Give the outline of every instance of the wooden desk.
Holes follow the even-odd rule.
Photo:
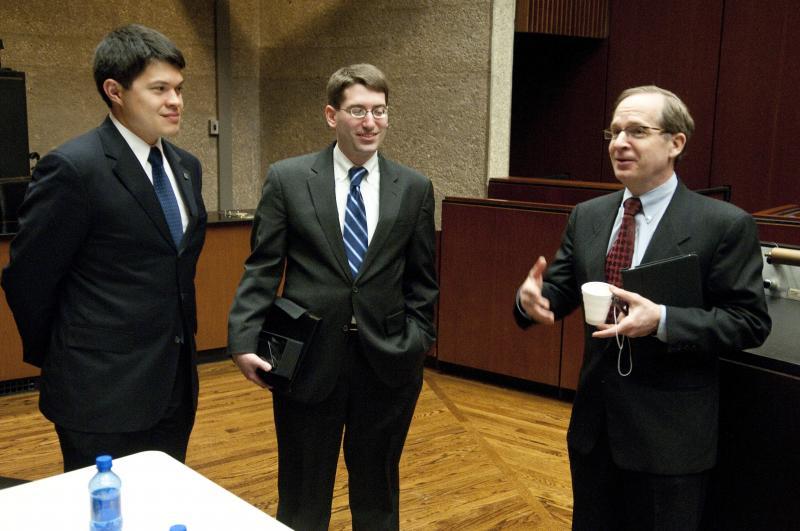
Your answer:
[[[752,213],[758,225],[759,233],[759,237],[762,242],[774,242],[796,246],[800,246],[800,205],[794,204],[788,204]]]
[[[198,332],[196,337],[197,351],[226,348],[227,344],[227,317],[239,282],[244,269],[244,264],[251,251],[249,242],[252,222],[248,220],[234,222],[209,223],[203,250],[197,265],[196,280]]]
[[[0,382],[38,376],[39,369],[22,362],[22,347],[13,316],[5,298],[5,294],[0,289]],[[2,235],[0,239],[0,271],[9,263],[9,249],[12,235]]]
[[[442,204],[442,236],[441,247],[438,360],[559,387],[575,389],[583,347],[582,312],[575,312],[565,320],[552,326],[540,326],[523,331],[517,327],[512,314],[515,293],[538,256],[543,255],[550,260],[557,250],[571,207],[487,199],[445,198]],[[562,336],[567,336],[566,345],[562,356]]]

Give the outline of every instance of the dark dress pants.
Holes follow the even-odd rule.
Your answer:
[[[182,349],[175,381],[169,403],[163,416],[152,428],[142,431],[115,433],[95,433],[72,430],[59,425],[55,426],[62,452],[65,472],[88,466],[94,465],[96,456],[106,454],[116,458],[148,450],[156,450],[164,452],[181,462],[185,462],[188,444],[195,418],[195,403],[191,387],[192,372],[188,349]]]
[[[327,530],[330,521],[332,497],[340,448],[342,442],[348,474],[349,500],[353,530],[399,530],[399,461],[422,384],[422,371],[413,382],[398,388],[387,387],[378,378],[364,357],[356,333],[349,333],[347,359],[342,361],[343,366],[336,386],[332,394],[320,403],[309,404],[299,403],[277,393],[272,396],[279,455],[279,499],[277,519],[297,531]]]
[[[628,530],[633,531],[691,531],[701,529],[709,475],[708,471],[696,474],[682,475],[660,475],[620,469],[613,461],[607,438],[604,434],[589,454],[582,454],[570,449],[569,453],[573,494],[573,530],[578,531]]]

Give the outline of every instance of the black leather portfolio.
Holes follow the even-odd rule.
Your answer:
[[[703,307],[703,292],[701,274],[698,256],[694,254],[685,254],[639,265],[635,268],[622,270],[623,289],[636,293],[658,304],[680,307]]]
[[[259,338],[257,354],[274,368],[270,371],[257,370],[259,377],[269,386],[276,390],[289,391],[306,352],[314,338],[320,319],[306,309],[287,299],[278,297],[268,311]]]

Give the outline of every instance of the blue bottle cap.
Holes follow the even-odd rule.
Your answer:
[[[181,524],[175,524],[177,525],[173,525],[170,527],[170,531],[187,531],[186,526]]]
[[[110,470],[112,466],[112,457],[109,455],[101,455],[96,458],[96,464],[97,468],[100,472],[104,472]]]

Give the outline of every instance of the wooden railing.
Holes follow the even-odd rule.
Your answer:
[[[545,203],[554,203],[572,205],[605,194],[622,189],[623,185],[617,182],[612,183],[556,178],[503,177],[505,178],[490,178],[488,188],[488,198]],[[697,192],[728,202],[731,196],[731,187],[726,185],[694,190]]]

